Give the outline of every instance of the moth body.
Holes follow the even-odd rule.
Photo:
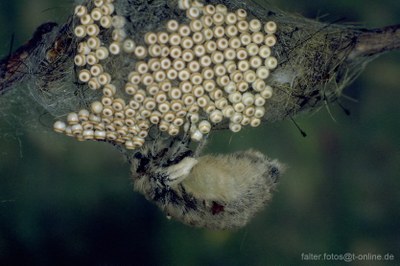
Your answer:
[[[137,162],[133,164],[134,182],[135,189],[145,195],[147,199],[153,202],[170,217],[192,226],[214,229],[230,229],[243,227],[272,197],[272,193],[276,187],[280,176],[283,171],[283,166],[276,160],[271,160],[258,151],[251,150],[225,155],[208,155],[195,157],[191,151],[184,146],[159,153],[144,152],[137,156]]]

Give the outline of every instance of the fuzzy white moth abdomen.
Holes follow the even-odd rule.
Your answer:
[[[259,152],[251,150],[243,152],[238,152],[227,155],[208,155],[197,158],[188,156],[176,163],[156,172],[148,172],[134,179],[136,190],[140,191],[150,200],[154,201],[168,216],[187,224],[198,227],[204,227],[214,229],[232,229],[244,226],[271,198],[284,167],[276,160],[271,160]]]

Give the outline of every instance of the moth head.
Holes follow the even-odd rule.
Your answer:
[[[144,174],[155,173],[160,173],[162,172],[167,174],[176,172],[180,165],[189,164],[183,167],[185,170],[181,173],[189,173],[192,167],[196,164],[195,153],[189,146],[189,141],[184,139],[177,139],[160,140],[161,139],[145,144],[144,147],[134,154],[130,160],[132,165],[131,170],[139,176]]]

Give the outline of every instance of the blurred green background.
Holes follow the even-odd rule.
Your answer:
[[[289,120],[244,130],[237,134],[219,132],[212,135],[206,152],[222,153],[255,148],[286,163],[289,167],[271,204],[246,227],[240,230],[219,232],[191,228],[174,221],[167,220],[157,208],[133,191],[129,175],[129,166],[111,145],[91,142],[79,143],[69,138],[53,133],[43,110],[32,112],[27,109],[26,98],[4,98],[0,103],[0,265],[55,265],[85,264],[108,265],[122,264],[173,265],[241,265],[310,264],[301,260],[301,253],[320,253],[393,254],[396,260],[391,262],[400,264],[400,107],[400,52],[393,52],[382,56],[369,65],[361,76],[344,92],[359,102],[344,101],[344,105],[352,111],[347,117],[337,105],[330,106],[336,123],[324,108],[317,113],[295,119],[309,135],[304,139]],[[400,23],[400,2],[396,0],[377,1],[373,0],[335,1],[275,0],[271,1],[282,9],[315,18],[327,14],[323,20],[332,21],[343,18],[344,22],[359,23],[368,27],[377,27]],[[11,36],[15,34],[15,47],[27,40],[39,24],[50,20],[63,21],[72,8],[72,0],[0,0],[0,54],[7,55]],[[365,261],[355,263],[365,265]]]

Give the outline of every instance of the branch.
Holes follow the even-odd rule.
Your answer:
[[[273,96],[266,102],[263,122],[269,122],[283,120],[304,112],[315,110],[325,103],[337,100],[343,91],[362,71],[365,64],[378,55],[388,51],[400,49],[400,25],[386,27],[381,29],[365,30],[351,26],[339,25],[311,20],[277,10],[267,4],[263,7],[253,5],[249,2],[233,1],[225,3],[229,9],[246,8],[249,14],[265,22],[271,20],[278,24],[277,41],[272,53],[277,59],[279,64],[264,82],[273,87]],[[80,39],[75,37],[73,33],[74,17],[70,17],[64,25],[56,27],[55,23],[47,23],[39,27],[31,40],[13,53],[0,61],[0,96],[22,83],[35,84],[29,89],[36,101],[44,107],[55,117],[90,106],[98,94],[77,80],[78,67],[74,66],[74,59]],[[188,23],[182,11],[178,9],[174,0],[157,0],[147,3],[129,4],[130,2],[121,0],[116,2],[116,9],[127,18],[126,31],[130,33],[135,40],[142,40],[147,31],[164,31],[163,26],[167,20],[172,18],[184,23]],[[120,87],[134,67],[137,61],[134,57],[117,57],[109,58],[105,67]],[[221,123],[214,127],[220,129],[227,128],[227,123]],[[146,14],[141,10],[146,4]],[[221,0],[212,0],[216,3],[225,2]],[[107,31],[100,33],[104,36]],[[109,37],[104,37],[107,42]]]
[[[28,74],[29,73],[29,69],[26,63],[31,56],[38,50],[46,39],[45,40],[45,35],[51,32],[57,25],[57,24],[53,22],[49,22],[41,25],[36,29],[32,37],[29,41],[1,60],[0,61],[0,96],[4,94],[8,91],[14,88],[17,88],[17,84],[23,81]]]
[[[397,25],[389,26],[382,28],[369,30],[364,33],[358,37],[356,46],[349,56],[350,60],[351,59],[362,56],[372,56],[384,53],[389,51],[398,50],[400,49],[400,24]]]

